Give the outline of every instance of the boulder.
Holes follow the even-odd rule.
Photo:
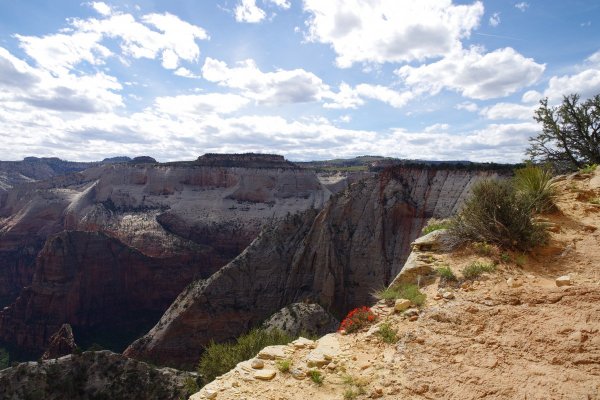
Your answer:
[[[264,329],[277,329],[285,332],[291,336],[295,337],[304,332],[312,335],[319,336],[335,331],[339,325],[339,321],[326,311],[323,307],[318,304],[294,303],[283,308],[271,316],[268,320],[263,323]]]

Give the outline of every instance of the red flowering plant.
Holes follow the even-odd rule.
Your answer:
[[[344,331],[348,333],[352,333],[357,331],[366,326],[374,322],[378,317],[373,313],[369,307],[364,306],[362,307],[356,308],[349,312],[345,319],[341,323],[338,331]]]

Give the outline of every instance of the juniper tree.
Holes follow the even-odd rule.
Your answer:
[[[582,168],[587,164],[600,164],[600,94],[581,102],[579,94],[572,94],[564,97],[562,103],[557,106],[549,106],[547,98],[540,101],[540,106],[535,112],[534,119],[542,125],[542,130],[537,136],[530,139],[530,146],[526,153],[535,161],[551,163],[557,170],[564,171]]]

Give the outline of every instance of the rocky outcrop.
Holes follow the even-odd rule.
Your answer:
[[[331,199],[320,213],[313,210],[288,218],[280,224],[269,227],[238,257],[206,281],[198,282],[182,293],[151,331],[128,348],[124,354],[162,364],[191,366],[196,363],[203,347],[211,340],[221,341],[233,338],[265,319],[286,305],[307,300],[319,304],[339,319],[351,308],[372,302],[372,291],[386,285],[398,274],[410,251],[410,244],[419,234],[427,219],[433,217],[444,218],[455,212],[462,203],[472,184],[479,179],[495,175],[494,171],[470,171],[458,169],[418,168],[395,167],[374,178],[361,181]]]
[[[0,398],[8,400],[35,399],[58,400],[66,399],[77,400],[105,399],[158,400],[177,400],[188,397],[195,387],[194,383],[197,377],[195,374],[175,370],[168,368],[159,368],[106,351],[86,352],[80,355],[71,355],[46,361],[22,363],[14,367],[0,371]]]
[[[61,357],[73,353],[77,348],[71,326],[68,324],[63,324],[57,332],[52,335],[49,341],[49,346],[40,359],[45,360]]]
[[[297,337],[303,334],[313,336],[321,336],[334,331],[338,328],[340,322],[330,314],[319,304],[299,303],[293,303],[281,309],[266,320],[262,325],[264,329],[276,329],[284,332],[293,337]]]
[[[152,318],[156,320],[180,291],[194,279],[206,278],[231,260],[250,244],[265,223],[308,208],[321,208],[330,195],[313,172],[294,168],[258,168],[205,166],[192,162],[167,164],[139,163],[102,165],[78,173],[21,185],[10,190],[0,208],[0,307],[11,306],[0,312],[0,339],[38,353],[46,347],[49,336],[65,322],[71,323],[79,341],[81,329],[102,326],[104,317],[113,316],[120,321],[129,320],[128,313],[141,303],[145,324]],[[131,291],[124,307],[116,299],[123,299],[123,294],[115,294],[125,281],[131,286],[131,276],[147,285]],[[105,273],[115,262],[125,266],[128,256],[135,260],[113,275]],[[61,276],[59,284],[55,283],[55,272]],[[178,271],[172,277],[168,271]]]

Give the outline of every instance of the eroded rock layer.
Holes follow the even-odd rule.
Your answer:
[[[211,340],[221,341],[233,338],[262,321],[286,305],[301,301],[316,302],[339,319],[351,308],[372,302],[371,292],[384,286],[399,272],[410,251],[409,245],[419,234],[427,219],[434,217],[446,217],[455,212],[462,203],[472,184],[479,179],[495,175],[494,171],[482,171],[413,167],[395,167],[382,173],[377,177],[361,181],[331,199],[321,212],[311,210],[269,227],[238,257],[207,280],[192,285],[179,296],[151,331],[128,348],[125,354],[161,364],[191,366],[197,362],[203,347]]]
[[[265,223],[308,208],[321,208],[330,194],[313,172],[298,169],[284,161],[276,160],[287,168],[261,168],[207,166],[194,163],[169,164],[141,163],[102,165],[78,173],[20,185],[10,190],[0,203],[0,306],[7,308],[0,312],[0,339],[9,345],[34,352],[42,352],[51,334],[63,323],[71,323],[78,343],[82,334],[95,327],[105,326],[108,334],[112,327],[137,320],[130,312],[139,309],[138,320],[155,321],[183,288],[195,279],[206,278],[241,252],[256,236]]]

